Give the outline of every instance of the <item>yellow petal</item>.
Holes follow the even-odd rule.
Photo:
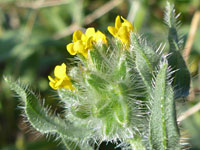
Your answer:
[[[61,79],[65,78],[66,76],[66,66],[63,62],[62,65],[57,65],[54,70],[54,74],[56,78]]]
[[[121,21],[120,16],[117,16],[115,22],[115,28],[118,29],[120,28],[122,24]]]
[[[98,30],[96,33],[95,37],[95,41],[98,42],[108,43],[107,42],[106,38],[105,34],[104,34],[100,31]]]
[[[74,90],[74,86],[73,88],[72,84],[70,80],[64,80],[62,86],[62,87],[67,89]]]
[[[108,28],[107,28],[110,33],[115,37],[117,36],[117,29],[115,28],[116,27],[108,26]]]
[[[55,80],[50,76],[48,76],[48,79],[51,81],[49,82],[55,83]]]
[[[86,51],[84,52],[80,53],[87,59],[88,59],[88,51]]]
[[[92,48],[92,43],[93,45],[92,41],[93,43],[93,37],[89,37],[86,42],[86,49],[84,50],[87,50],[91,48]]]
[[[88,38],[84,33],[81,38],[81,40],[82,42],[87,41]]]
[[[118,36],[117,37],[123,42],[121,43],[127,44],[128,43],[130,39],[129,40],[130,36],[130,32],[129,32],[127,27],[126,26],[122,26],[119,30],[118,32]]]
[[[124,22],[123,21],[122,26],[127,26],[129,30],[129,31],[133,31],[133,25],[131,23],[121,16],[121,17]]]
[[[83,34],[82,31],[78,30],[74,32],[73,35],[73,42],[75,42],[79,40],[81,40],[82,34]]]
[[[67,45],[66,47],[67,51],[71,54],[69,55],[74,55],[78,52],[74,50],[74,43],[71,43]]]
[[[74,45],[74,50],[78,52],[79,53],[83,51],[84,51],[85,47],[82,41],[78,40],[80,41],[75,42]]]
[[[64,80],[65,79],[62,79],[58,80],[55,84],[55,88],[62,88],[62,84]]]
[[[85,33],[85,34],[88,38],[94,36],[95,34],[95,29],[93,27],[87,28],[86,32]]]
[[[51,82],[49,82],[49,86],[55,90],[57,89],[55,86],[55,84]]]

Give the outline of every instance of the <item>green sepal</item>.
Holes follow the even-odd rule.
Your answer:
[[[146,149],[142,141],[142,138],[140,136],[136,135],[135,137],[134,135],[134,138],[126,140],[129,142],[127,143],[130,143],[131,148],[135,150],[146,150]]]
[[[93,149],[89,144],[85,142],[85,143],[80,144],[80,141],[76,140],[73,140],[67,137],[62,135],[61,138],[62,138],[62,142],[64,143],[66,150],[93,150]]]
[[[126,106],[124,102],[124,104],[117,103],[116,105],[115,103],[114,110],[114,115],[115,119],[120,125],[125,126],[128,124],[128,119],[129,113],[127,104]]]
[[[62,141],[65,147],[65,150],[81,150],[78,144],[76,143],[78,142],[75,142],[68,138],[64,136],[61,136]]]
[[[119,62],[115,69],[113,75],[114,73],[113,77],[114,75],[114,80],[118,81],[119,80],[124,80],[126,78],[127,74],[127,63],[125,59],[124,61],[123,57],[121,61],[120,59]]]
[[[142,42],[140,38],[134,33],[131,33],[131,40],[132,50],[135,54],[135,62],[136,68],[140,75],[148,91],[149,92],[150,92],[152,88],[151,86],[152,76],[152,72],[153,74],[155,64],[157,64],[159,57],[157,53],[150,47],[144,42]]]
[[[106,117],[106,116],[111,114],[113,107],[113,102],[110,101],[106,99],[102,100],[101,100],[96,104],[96,108],[93,112],[94,115],[99,118],[103,118]]]
[[[75,101],[77,101],[81,99],[75,92],[64,88],[63,89],[59,89],[57,90],[58,94],[58,95],[60,98],[60,100],[66,104],[70,104],[74,102]]]
[[[99,76],[95,74],[90,74],[87,80],[87,81],[91,87],[97,91],[99,91],[99,92],[103,90],[105,90],[106,86],[108,83],[108,82]]]
[[[116,121],[117,122],[121,125],[124,126],[128,124],[129,109],[127,103],[126,104],[127,100],[127,89],[128,89],[126,85],[123,83],[120,83],[116,84],[110,92],[109,97],[113,103],[113,107],[114,117]]]
[[[90,110],[92,109],[88,108],[88,105],[79,105],[77,106],[72,106],[71,109],[72,114],[79,118],[83,119],[88,118],[91,114]]]
[[[109,136],[107,137],[112,136],[114,135],[116,131],[116,127],[117,125],[114,120],[112,115],[110,116],[106,116],[108,117],[104,118],[103,123],[104,121],[103,128],[103,135],[105,136]]]
[[[105,72],[108,68],[107,64],[106,66],[106,61],[105,57],[107,56],[104,56],[102,52],[99,51],[102,49],[104,49],[104,47],[97,46],[95,47],[91,50],[89,51],[90,57],[95,68],[99,71]]]

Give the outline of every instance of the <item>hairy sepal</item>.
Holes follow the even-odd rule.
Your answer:
[[[150,92],[152,88],[151,87],[152,74],[154,70],[155,64],[157,64],[159,60],[159,55],[145,42],[147,41],[143,41],[143,39],[137,35],[135,34],[137,33],[132,33],[131,36],[131,49],[135,54],[135,60],[136,68],[139,73],[141,78],[145,85],[148,92]]]

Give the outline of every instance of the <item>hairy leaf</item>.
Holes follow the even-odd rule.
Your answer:
[[[175,98],[185,97],[188,96],[189,92],[190,84],[190,74],[185,62],[180,52],[182,46],[180,43],[181,40],[179,39],[176,27],[178,23],[176,22],[177,17],[175,14],[174,5],[167,3],[165,17],[165,21],[169,28],[168,36],[169,48],[170,48],[169,51],[170,54],[168,58],[169,65],[174,69],[172,70],[177,70],[173,75],[174,78],[173,85],[175,89]]]
[[[9,84],[10,88],[16,92],[19,96],[24,104],[24,111],[27,118],[30,123],[35,129],[44,134],[49,133],[54,133],[61,134],[68,137],[73,138],[83,138],[88,134],[84,133],[87,130],[82,130],[82,129],[78,127],[74,127],[74,125],[68,121],[66,121],[54,115],[50,115],[48,110],[43,107],[42,106],[37,96],[31,91],[24,87],[18,82],[13,82],[5,78],[5,81]]]
[[[173,91],[167,80],[168,72],[168,65],[165,61],[162,65],[161,63],[160,69],[157,75],[155,83],[155,87],[152,94],[152,104],[150,120],[150,135],[149,139],[151,149],[154,150],[178,150],[180,149],[179,140],[179,132],[177,127],[176,118],[176,114],[174,96]]]

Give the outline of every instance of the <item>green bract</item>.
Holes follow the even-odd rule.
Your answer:
[[[35,129],[44,134],[56,134],[63,142],[69,150],[74,149],[89,150],[93,148],[91,143],[103,141],[110,141],[116,143],[120,143],[121,149],[128,149],[141,150],[145,149],[156,150],[177,150],[181,149],[179,130],[176,119],[176,108],[175,103],[176,99],[187,96],[188,94],[190,82],[190,76],[185,63],[180,53],[181,45],[177,34],[175,17],[173,5],[167,3],[165,20],[169,29],[168,42],[169,40],[169,48],[162,46],[159,48],[151,47],[150,41],[146,41],[142,36],[134,32],[130,33],[130,47],[125,46],[118,40],[109,41],[107,45],[102,43],[94,46],[92,50],[88,51],[90,58],[86,60],[83,56],[78,56],[79,60],[75,66],[69,69],[69,74],[74,90],[63,88],[58,89],[58,94],[65,110],[63,118],[51,114],[41,105],[37,97],[30,91],[17,82],[13,82],[7,79],[6,80],[12,89],[21,97],[24,107],[24,112],[29,122]]]

